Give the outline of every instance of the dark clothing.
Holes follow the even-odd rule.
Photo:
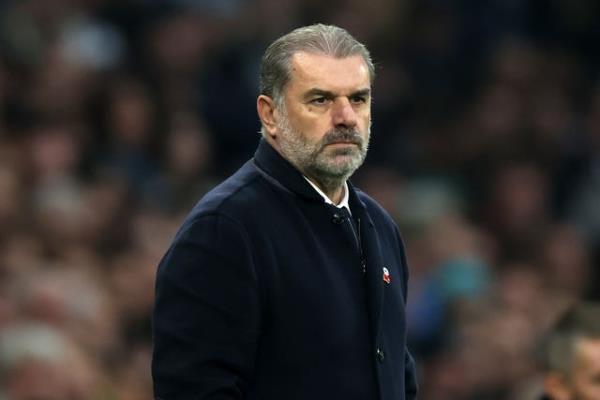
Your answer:
[[[153,324],[154,346],[152,368],[156,398],[165,400],[200,399],[304,400],[365,399],[400,400],[417,398],[414,363],[405,346],[406,333],[405,312],[407,268],[403,245],[396,226],[388,214],[368,196],[349,185],[351,211],[356,223],[354,231],[340,210],[327,204],[294,167],[285,160],[266,141],[261,141],[254,158],[228,179],[205,196],[190,213],[159,266]]]

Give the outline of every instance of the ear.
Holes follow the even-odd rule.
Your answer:
[[[546,375],[544,381],[544,385],[545,393],[550,396],[551,400],[571,400],[571,396],[569,388],[565,380],[566,378],[561,374],[555,372],[551,372]]]
[[[276,108],[274,100],[270,97],[265,95],[259,95],[257,99],[257,107],[258,115],[265,130],[268,136],[274,139],[276,135],[276,125],[277,119],[276,112]]]

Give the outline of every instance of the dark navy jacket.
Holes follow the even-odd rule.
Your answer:
[[[416,381],[413,361],[406,348],[405,304],[408,273],[403,245],[396,226],[388,214],[368,196],[349,185],[351,211],[359,230],[361,246],[357,246],[349,221],[341,218],[338,209],[327,204],[294,167],[284,159],[265,141],[261,141],[254,158],[228,179],[205,196],[190,213],[159,266],[153,324],[154,346],[152,369],[156,399],[166,400],[200,399],[305,400],[399,400],[416,398]]]

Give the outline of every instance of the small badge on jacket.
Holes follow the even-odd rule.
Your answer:
[[[391,282],[390,273],[389,275],[389,270],[385,267],[383,267],[383,281],[388,284]]]

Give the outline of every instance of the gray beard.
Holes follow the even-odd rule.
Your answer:
[[[366,157],[370,136],[370,126],[366,141],[357,130],[346,128],[336,128],[327,132],[320,141],[314,144],[308,143],[301,132],[292,128],[286,114],[282,113],[278,126],[281,137],[279,144],[284,157],[306,176],[314,179],[326,191],[332,191],[340,187],[362,164]],[[357,145],[327,151],[326,145],[339,141],[348,141]],[[340,162],[339,157],[345,158]]]

